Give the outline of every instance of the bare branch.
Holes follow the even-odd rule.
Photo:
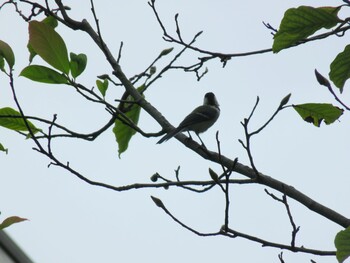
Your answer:
[[[348,106],[344,103],[340,99],[336,94],[333,89],[329,81],[324,77],[315,69],[315,74],[317,79],[320,84],[326,86],[331,94],[332,94],[336,101],[338,101],[346,110],[350,111],[350,107]]]
[[[221,154],[216,153],[202,147],[197,143],[190,140],[186,140],[185,136],[181,134],[176,137],[179,141],[205,159],[215,162],[224,166],[229,170],[234,166],[234,171],[252,179],[259,178],[258,183],[265,185],[286,194],[287,196],[296,200],[310,209],[315,212],[342,226],[346,227],[350,225],[350,219],[349,219],[322,205],[313,200],[301,192],[292,187],[287,185],[280,181],[258,172],[254,166],[251,168],[238,162],[234,165],[235,161],[228,158]],[[98,33],[94,31],[90,24],[85,19],[81,22],[71,19],[67,14],[66,9],[61,0],[55,0],[63,17],[56,16],[57,14],[41,6],[40,8],[48,14],[55,16],[61,22],[67,26],[75,30],[81,30],[87,33],[100,49],[110,64],[114,74],[118,79],[130,96],[153,118],[158,122],[163,129],[167,129],[172,126],[156,108],[150,103],[144,99],[124,73],[120,65],[101,38]],[[223,63],[234,56],[244,56],[261,53],[270,52],[272,49],[236,54],[223,54],[202,50],[185,43],[181,43],[178,39],[173,39],[174,42],[179,44],[194,51],[209,55],[208,60],[212,57],[220,58]],[[49,157],[53,163],[57,163],[62,167],[84,181],[90,184],[108,188],[119,191],[123,188],[117,188],[101,183],[91,181],[74,170],[67,164],[60,163],[54,156],[50,156],[40,144],[37,144],[38,150]],[[336,33],[344,32],[350,28],[350,26],[345,26],[337,29]],[[306,42],[329,36],[325,34],[323,36],[319,35],[304,41]],[[149,3],[154,8],[154,0]],[[171,40],[171,36],[165,34],[167,38]],[[35,143],[39,143],[34,136]],[[22,2],[30,3],[28,0]],[[22,111],[21,114],[25,116]],[[136,188],[139,186],[133,186]]]
[[[311,254],[327,256],[334,256],[336,252],[334,251],[325,251],[310,249],[303,247],[294,247],[282,244],[271,242],[234,230],[224,226],[217,232],[203,233],[187,225],[180,220],[171,213],[160,199],[153,197],[152,196],[152,200],[156,203],[156,205],[160,208],[177,223],[182,226],[182,227],[199,236],[215,236],[222,235],[227,237],[234,238],[240,237],[260,244],[265,247],[272,247],[281,249],[288,250],[295,252],[301,252]]]
[[[297,234],[300,229],[300,226],[297,227],[295,223],[287,200],[287,197],[284,193],[282,199],[277,197],[266,189],[264,191],[271,197],[275,200],[284,204],[285,207],[288,215],[289,220],[292,226],[292,234],[291,243],[291,247],[295,247],[295,243],[296,237]]]
[[[285,261],[283,259],[283,252],[281,252],[278,256],[279,259],[281,263],[285,263]]]
[[[164,205],[162,201],[160,206],[156,202],[157,200],[159,204],[160,199],[152,197],[152,199],[157,205],[159,207],[168,215],[177,223],[179,224],[184,228],[199,236],[215,236],[220,235],[220,232],[206,233],[202,233],[188,226],[175,217]]]
[[[287,245],[271,242],[265,240],[260,238],[242,233],[232,229],[228,229],[227,232],[223,233],[225,235],[232,238],[240,237],[245,239],[259,243],[264,247],[272,247],[287,250],[294,252],[300,252],[317,255],[328,256],[334,256],[336,252],[334,251],[327,251],[312,249],[307,248],[303,246],[301,247],[294,247]]]

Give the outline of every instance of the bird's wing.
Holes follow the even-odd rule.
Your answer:
[[[181,130],[179,127],[171,131],[161,138],[157,143],[157,144],[161,144],[163,142],[168,140],[174,136],[178,133],[182,131]]]
[[[217,114],[217,109],[213,107],[206,105],[202,105],[193,110],[188,116],[186,116],[184,120],[179,124],[179,129],[181,126],[181,130],[186,130],[186,128],[194,124],[196,124],[209,121],[214,119]]]
[[[197,132],[195,133],[200,133],[206,130],[215,122],[218,117],[218,113],[219,109],[212,106],[204,105],[198,107],[194,110],[187,116],[185,118],[179,125],[177,128],[171,131],[161,138],[157,143],[158,144],[168,140],[177,134],[183,131],[187,131],[191,130]],[[209,125],[205,125],[204,127],[200,124],[207,123],[209,122]]]

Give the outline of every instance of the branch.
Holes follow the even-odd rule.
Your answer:
[[[225,208],[224,225],[224,229],[227,230],[229,226],[229,210],[230,206],[229,189],[229,185],[230,176],[236,165],[238,161],[238,158],[236,158],[233,163],[232,167],[229,169],[228,169],[220,162],[223,172],[223,174],[226,180],[226,182],[223,187],[219,182],[218,182],[225,195]],[[219,157],[221,157],[221,149],[219,137],[219,133],[217,130],[216,137],[217,145]]]
[[[288,250],[294,252],[300,252],[317,255],[328,256],[335,256],[337,252],[333,251],[327,251],[311,249],[304,247],[305,246],[299,247],[294,247],[277,243],[267,241],[263,239],[248,235],[232,229],[228,229],[227,233],[223,233],[223,235],[233,238],[240,237],[252,241],[259,243],[264,247],[271,247],[283,249]]]
[[[290,209],[287,199],[286,195],[284,193],[282,199],[277,197],[266,189],[265,188],[265,192],[271,197],[275,200],[280,202],[283,203],[286,209],[288,216],[289,219],[292,226],[292,233],[291,246],[294,247],[295,247],[295,243],[296,237],[297,234],[300,229],[300,226],[296,227],[296,225],[295,223],[292,215]]]
[[[316,78],[320,85],[326,86],[331,94],[333,95],[334,99],[342,105],[346,110],[350,111],[350,107],[348,106],[340,100],[340,99],[336,94],[333,89],[331,84],[330,83],[327,78],[326,78],[322,75],[315,69],[315,74]]]
[[[223,64],[224,67],[227,61],[234,57],[242,57],[273,52],[272,48],[268,48],[259,50],[245,52],[239,53],[225,53],[210,51],[196,47],[191,44],[184,42],[180,34],[180,30],[178,22],[178,13],[175,17],[176,23],[176,28],[177,38],[169,34],[160,17],[157,11],[155,4],[155,0],[149,1],[149,6],[151,7],[159,25],[163,32],[163,39],[168,42],[176,43],[177,44],[188,48],[196,52],[207,55],[209,59],[218,58]],[[328,32],[313,36],[303,40],[289,47],[290,48],[294,47],[313,41],[324,39],[330,36],[336,36],[340,37],[344,35],[350,28],[346,21],[342,23],[336,28]],[[271,30],[275,33],[277,30],[267,23],[263,23],[267,28]]]
[[[25,116],[3,115],[0,115],[0,119],[3,118],[23,119],[30,120],[35,120],[49,125],[59,129],[67,133],[63,134],[53,134],[47,135],[47,134],[36,136],[38,135],[34,135],[35,138],[39,139],[46,138],[51,137],[49,138],[64,137],[77,138],[86,140],[90,141],[94,140],[106,130],[114,124],[115,118],[116,117],[112,117],[104,126],[97,130],[91,133],[85,134],[76,132],[69,129],[64,126],[48,120],[33,116],[29,116],[25,115]],[[22,135],[26,136],[25,134]]]
[[[250,145],[251,145],[251,137],[259,133],[269,125],[275,117],[285,106],[288,102],[290,98],[291,94],[289,94],[283,98],[280,103],[277,109],[276,110],[268,120],[259,128],[255,131],[251,132],[250,133],[248,127],[251,120],[255,111],[256,110],[260,100],[258,96],[255,104],[248,118],[245,118],[241,124],[243,126],[245,134],[246,141],[244,144],[242,140],[239,140],[242,146],[247,152],[252,168],[255,172],[257,181],[259,178],[259,172],[256,167],[254,161]]]
[[[240,237],[254,242],[259,243],[264,247],[272,247],[291,251],[296,252],[300,252],[317,255],[329,256],[333,256],[337,253],[334,251],[326,251],[311,249],[303,247],[294,247],[278,243],[270,242],[263,239],[240,232],[229,228],[224,226],[217,232],[203,233],[194,229],[194,228],[190,227],[184,223],[176,217],[167,209],[162,201],[158,198],[151,196],[154,203],[160,208],[177,223],[186,229],[199,236],[205,236],[203,237],[212,236],[216,236],[220,235],[232,238]]]
[[[63,17],[64,18],[59,18],[62,23],[75,30],[82,30],[88,34],[104,54],[112,69],[113,69],[113,73],[123,85],[125,89],[149,115],[159,123],[163,129],[167,130],[172,127],[172,126],[162,114],[151,104],[143,98],[126,76],[118,63],[104,42],[102,42],[98,34],[93,29],[89,23],[84,19],[81,23],[70,18],[67,14],[64,6],[60,0],[55,0]],[[284,193],[289,197],[294,199],[307,207],[313,211],[344,227],[350,226],[350,219],[349,219],[334,211],[318,203],[293,187],[286,184],[280,181],[263,174],[259,172],[259,183],[265,185],[282,193]],[[185,135],[179,133],[176,137],[180,142],[203,158],[222,165],[228,169],[234,166],[234,171],[252,179],[256,178],[257,175],[255,170],[238,162],[235,165],[235,161],[224,156],[206,149],[204,149],[197,143],[191,140],[187,140]],[[89,180],[70,168],[69,165],[60,165],[65,169],[88,183],[109,188],[116,190],[116,188],[101,183],[97,183]],[[58,161],[57,159],[53,158],[54,163]],[[193,50],[201,51],[189,46]],[[258,54],[255,52],[248,52],[251,54]],[[51,12],[50,10],[46,10],[47,12]],[[227,57],[225,54],[223,58]]]

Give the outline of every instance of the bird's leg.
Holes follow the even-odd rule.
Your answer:
[[[207,149],[204,143],[200,137],[198,133],[196,133],[197,136],[201,142],[202,146],[206,149]]]
[[[201,146],[206,149],[207,149],[204,143],[198,133],[195,133],[199,139],[201,143]],[[187,131],[188,135],[189,135],[189,139],[193,140],[193,139],[189,131]]]
[[[188,135],[191,140],[193,140],[193,139],[189,131],[187,131]]]

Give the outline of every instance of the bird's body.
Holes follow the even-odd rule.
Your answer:
[[[169,132],[157,142],[159,144],[163,142],[168,140],[177,134],[184,131],[194,131],[199,137],[199,134],[204,132],[214,124],[219,117],[220,113],[219,105],[214,94],[210,92],[205,95],[203,105],[196,108],[188,115],[184,119],[179,125],[178,127],[173,130]]]

